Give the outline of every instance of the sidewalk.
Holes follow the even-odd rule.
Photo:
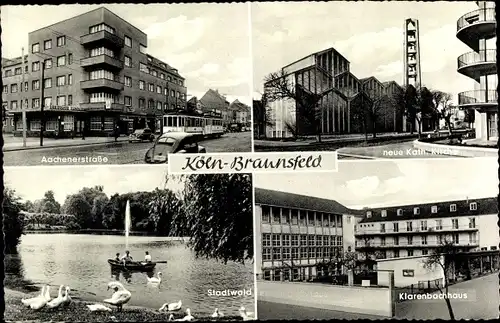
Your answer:
[[[23,137],[15,137],[11,135],[4,135],[3,139],[4,141],[3,148],[3,152],[24,150],[39,149],[61,147],[72,147],[94,145],[103,145],[113,143],[116,141],[111,137],[86,137],[84,141],[81,137],[72,139],[68,138],[61,139],[47,138],[43,138],[43,146],[40,146],[40,137],[30,137],[26,138],[26,147],[23,147]],[[129,139],[125,136],[118,137],[118,142],[123,142]]]

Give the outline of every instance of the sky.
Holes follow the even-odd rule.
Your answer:
[[[403,84],[403,42],[404,20],[410,18],[419,19],[422,80],[423,85],[452,94],[453,101],[457,102],[457,93],[474,89],[474,81],[457,72],[457,57],[472,50],[456,38],[456,23],[461,16],[478,8],[474,1],[446,2],[388,1],[382,2],[360,1],[358,2],[335,2],[253,3],[251,8],[252,22],[252,43],[254,79],[254,98],[260,98],[264,77],[271,72],[277,71],[282,67],[315,52],[332,47],[336,49],[350,61],[351,71],[359,78],[374,76],[381,81],[395,80],[399,84]]]
[[[236,99],[247,104],[251,104],[251,65],[248,6],[245,2],[235,4],[149,4],[145,5],[123,4],[108,4],[104,6],[148,35],[148,53],[178,69],[180,74],[185,77],[188,94],[200,97],[210,88],[217,89],[231,102]],[[41,6],[2,6],[2,57],[12,58],[21,56],[21,47],[28,48],[28,33],[35,30],[100,7],[100,5],[62,5],[54,6],[45,5]]]
[[[77,193],[81,188],[102,185],[108,197],[116,193],[120,194],[141,191],[152,191],[156,188],[168,188],[176,192],[183,188],[183,183],[172,176],[165,187],[166,168],[162,167],[138,165],[121,165],[117,167],[95,166],[62,167],[56,166],[26,167],[5,167],[4,180],[6,186],[14,190],[24,200],[32,201],[43,198],[44,193],[49,190],[54,191],[55,198],[62,206],[67,195]]]
[[[396,161],[362,161],[338,162],[338,172],[324,173],[312,173],[254,174],[253,179],[254,187],[262,188],[336,200],[347,207],[358,209],[366,207],[379,207],[416,204],[490,197],[496,197],[498,193],[498,178],[495,174],[498,169],[498,161],[494,158],[445,158],[441,159],[400,159]]]

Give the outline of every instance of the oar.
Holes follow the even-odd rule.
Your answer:
[[[155,263],[167,263],[167,261],[165,260],[161,261],[155,261]]]

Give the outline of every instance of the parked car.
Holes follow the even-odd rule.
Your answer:
[[[153,142],[155,138],[155,137],[151,129],[147,128],[143,128],[145,129],[136,129],[133,133],[129,135],[129,143],[133,142],[134,141],[140,141],[140,142],[144,141],[148,141]]]
[[[162,135],[155,141],[154,146],[147,151],[145,157],[145,163],[168,163],[168,154],[197,153],[206,153],[206,148],[198,144],[199,136],[194,134],[179,132],[170,132]]]

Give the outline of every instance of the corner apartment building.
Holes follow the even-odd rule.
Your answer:
[[[356,227],[355,237],[356,241],[356,250],[379,259],[419,256],[424,256],[429,254],[445,241],[453,242],[459,252],[482,250],[497,250],[500,240],[498,226],[497,198],[475,199],[389,207],[364,210],[364,217]]]
[[[363,131],[363,127],[353,113],[352,106],[362,96],[369,97],[373,100],[364,90],[372,85],[371,81],[365,84],[350,72],[350,62],[333,47],[307,56],[281,69],[282,74],[289,79],[290,84],[295,87],[303,89],[312,93],[319,93],[330,90],[320,101],[321,116],[320,121],[322,134],[339,134],[358,133]],[[267,126],[266,135],[270,137],[290,137],[293,133],[291,129],[302,135],[310,134],[314,132],[300,113],[297,103],[290,99],[269,102],[273,126]],[[398,127],[401,122],[388,120],[389,116],[394,116],[393,111],[399,110],[392,100],[386,100],[384,107],[392,112],[386,112],[383,117],[385,128],[378,131],[400,131]],[[373,77],[369,80],[382,84]],[[269,84],[264,84],[264,90],[269,87]],[[395,125],[389,128],[389,124]],[[400,116],[396,112],[396,117]]]
[[[26,91],[9,97],[8,105],[14,114],[15,132],[18,136],[22,132],[21,103],[26,108],[28,135],[37,135],[40,131],[43,118],[47,135],[67,136],[92,135],[106,135],[118,126],[123,134],[138,128],[148,127],[160,131],[163,113],[174,108],[185,107],[186,89],[183,78],[176,69],[147,53],[147,35],[106,8],[102,7],[29,33],[29,42],[26,80],[23,87]],[[14,77],[12,67],[2,66],[3,81],[10,93],[11,87],[18,83],[18,78]],[[41,112],[42,102],[44,106],[43,116]]]
[[[229,107],[229,109],[232,115],[231,118],[232,118],[232,122],[235,122],[240,124],[246,127],[250,127],[251,118],[251,114],[250,107],[236,99],[236,100],[231,103]]]
[[[232,116],[229,110],[230,103],[227,100],[225,96],[221,94],[218,90],[209,89],[199,100],[202,105],[209,111],[217,111],[221,112],[223,125],[227,127],[232,121]]]
[[[12,111],[18,110],[18,100],[20,93],[29,91],[27,77],[29,73],[28,66],[28,55],[24,55],[24,65],[21,57],[13,59],[8,59],[2,58],[2,74],[3,82],[2,97],[3,119],[3,133],[12,133],[15,128],[14,115]],[[4,81],[8,78],[13,81],[11,83],[7,83]]]
[[[349,209],[335,201],[319,198],[259,188],[255,188],[255,237],[256,241],[255,260],[257,264],[256,273],[260,279],[276,281],[309,280],[318,274],[318,264],[331,259],[345,251],[354,251],[354,229],[356,220],[359,216],[359,211]]]
[[[465,109],[470,109],[475,111],[475,120],[476,138],[484,140],[498,140],[498,97],[497,88],[498,82],[496,58],[496,33],[495,2],[491,1],[475,1],[479,8],[460,17],[457,22],[457,30],[456,37],[473,50],[462,55],[457,58],[458,68],[458,72],[468,77],[474,81],[473,90],[465,91],[458,94],[458,103],[460,108]]]

